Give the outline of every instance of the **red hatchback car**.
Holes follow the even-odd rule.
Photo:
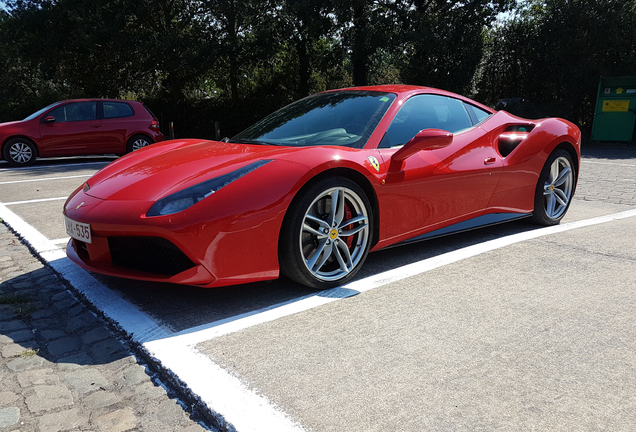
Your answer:
[[[80,155],[115,154],[121,155],[156,142],[163,141],[164,137],[160,131],[158,119],[141,102],[122,100],[94,99],[59,101],[34,113],[21,121],[0,123],[0,133],[1,155],[11,166],[27,166],[33,163],[37,157],[74,156]]]

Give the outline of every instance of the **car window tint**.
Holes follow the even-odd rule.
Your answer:
[[[456,99],[438,95],[426,94],[413,96],[405,102],[391,123],[379,147],[391,147],[405,144],[423,129],[440,129],[455,133],[474,126],[462,101]]]
[[[133,116],[134,114],[132,107],[129,104],[121,102],[103,102],[104,119],[119,118]]]
[[[57,123],[92,120],[96,120],[96,110],[97,102],[88,101],[86,102],[76,102],[63,105],[51,111],[48,115],[55,117]]]
[[[465,104],[466,108],[469,112],[471,115],[476,121],[475,124],[480,123],[491,115],[491,113],[474,106],[474,105],[469,104]]]

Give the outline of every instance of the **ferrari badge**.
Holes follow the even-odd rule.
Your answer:
[[[373,156],[369,156],[368,159],[371,164],[376,171],[377,172],[379,172],[380,168],[378,160]]]

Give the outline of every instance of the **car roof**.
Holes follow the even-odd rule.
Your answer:
[[[143,104],[143,103],[139,101],[127,100],[120,99],[100,98],[84,98],[82,99],[72,99],[59,101],[59,103],[80,102],[90,102],[95,101],[100,102],[98,101],[107,102],[118,102],[135,103],[139,103]]]
[[[336,89],[328,91],[345,91],[349,90],[354,91],[378,91],[398,94],[399,98],[405,99],[415,94],[426,93],[433,94],[437,94],[450,97],[455,98],[479,107],[492,113],[497,112],[491,108],[469,98],[452,92],[431,87],[400,84],[384,84],[386,85],[364,86]]]

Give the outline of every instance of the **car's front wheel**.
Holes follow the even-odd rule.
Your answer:
[[[131,152],[147,146],[153,143],[148,137],[141,135],[135,135],[128,140],[127,147],[127,152]]]
[[[26,166],[32,165],[35,161],[37,156],[37,147],[30,141],[23,138],[15,138],[8,141],[5,145],[3,151],[3,157],[9,164],[15,167]]]
[[[318,289],[326,289],[346,283],[354,277],[366,259],[372,239],[373,213],[367,196],[358,184],[346,178],[337,177],[322,179],[305,191],[297,202],[292,203],[283,223],[279,248],[279,258],[282,273],[289,278],[304,285]]]
[[[535,194],[535,205],[533,213],[533,220],[539,224],[548,226],[558,224],[565,215],[570,205],[574,193],[576,181],[576,173],[574,164],[571,156],[566,150],[556,149],[548,158],[540,175]]]

